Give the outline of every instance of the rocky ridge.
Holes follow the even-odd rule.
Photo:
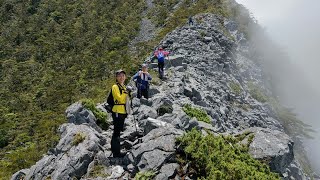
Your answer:
[[[29,169],[22,170],[12,175],[12,180],[18,179],[22,177],[26,179],[100,179],[132,179],[137,172],[152,170],[156,173],[155,179],[181,179],[181,175],[176,172],[181,168],[175,158],[176,151],[175,139],[194,127],[204,133],[208,130],[213,133],[238,134],[248,130],[256,135],[250,145],[250,154],[257,159],[266,160],[273,171],[281,174],[284,179],[308,179],[302,171],[298,162],[294,159],[293,142],[285,133],[282,126],[277,120],[276,114],[269,104],[260,102],[250,94],[248,83],[258,84],[267,94],[271,94],[265,86],[262,70],[254,61],[247,56],[248,50],[246,37],[238,31],[236,23],[212,14],[203,14],[195,16],[196,22],[194,26],[186,25],[175,30],[167,35],[160,44],[172,53],[167,63],[165,72],[167,78],[158,85],[152,85],[150,91],[151,97],[149,100],[133,98],[133,116],[129,116],[125,123],[125,130],[121,136],[123,149],[129,153],[122,159],[112,158],[110,144],[112,133],[112,125],[108,131],[103,131],[95,124],[96,120],[92,112],[83,107],[81,103],[76,103],[70,106],[66,111],[68,123],[61,125],[59,131],[61,138],[57,146],[49,151],[44,157]],[[186,103],[205,109],[210,118],[211,123],[205,123],[189,117],[182,108]],[[100,173],[93,178],[92,174],[99,167]],[[232,87],[235,83],[240,91],[235,93]],[[75,141],[75,137],[80,135],[82,137],[81,141]],[[104,110],[100,104],[97,108]],[[151,69],[155,65],[150,63]],[[185,178],[189,177],[185,172]]]

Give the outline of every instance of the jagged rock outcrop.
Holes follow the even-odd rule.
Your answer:
[[[208,130],[213,133],[236,134],[246,131],[254,132],[255,136],[250,146],[250,152],[255,158],[267,160],[272,170],[281,173],[284,179],[306,179],[293,155],[293,142],[284,132],[282,125],[278,122],[274,112],[267,103],[263,103],[253,97],[248,86],[249,82],[258,84],[268,94],[268,88],[263,85],[262,73],[260,68],[250,59],[245,56],[247,40],[237,29],[237,25],[231,21],[212,14],[201,14],[193,18],[202,20],[192,26],[184,26],[177,29],[167,35],[160,44],[170,51],[172,56],[168,61],[165,72],[166,79],[159,85],[151,87],[150,100],[133,98],[133,116],[128,117],[125,124],[125,130],[121,136],[123,149],[128,152],[124,159],[112,158],[110,147],[110,141],[112,134],[112,127],[107,131],[102,131],[95,123],[94,115],[79,103],[71,105],[66,111],[68,123],[60,126],[61,138],[58,145],[28,170],[22,170],[15,174],[12,179],[25,174],[27,179],[44,179],[48,177],[55,179],[70,179],[74,177],[85,179],[95,178],[100,180],[104,177],[90,177],[90,172],[99,166],[103,166],[102,170],[109,179],[116,178],[130,179],[139,171],[154,170],[157,174],[155,179],[179,178],[176,171],[180,168],[175,159],[175,139],[194,127],[200,130],[205,134]],[[210,117],[210,123],[201,122],[186,115],[182,108],[186,103],[204,109]],[[81,132],[87,137],[77,145],[73,144],[74,135]],[[230,32],[228,36],[222,28],[226,28]]]
[[[282,132],[276,130],[272,130],[263,128],[251,128],[246,131],[254,133],[254,138],[249,147],[249,153],[255,158],[263,161],[269,163],[270,168],[274,171],[280,173],[286,173],[286,168],[290,165],[294,158],[293,149],[293,142],[289,136]]]
[[[52,179],[70,179],[74,177],[81,178],[85,173],[89,165],[99,151],[106,142],[106,140],[101,134],[91,127],[85,124],[77,125],[69,123],[71,124],[64,124],[58,129],[61,135],[61,139],[56,147],[48,152],[45,156],[27,171],[19,171],[25,174],[25,179],[44,179],[48,177]],[[17,180],[17,177],[12,178]]]

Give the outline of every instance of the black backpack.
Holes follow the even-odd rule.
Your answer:
[[[105,108],[108,112],[112,113],[112,109],[115,104],[114,99],[112,93],[112,87],[111,89],[108,96],[107,100],[107,104],[104,105]],[[122,94],[123,89],[121,87],[117,82],[117,85],[120,91],[120,94]],[[116,104],[119,105],[126,105],[124,104]]]

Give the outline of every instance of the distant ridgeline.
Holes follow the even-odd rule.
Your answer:
[[[200,26],[199,39],[209,43],[214,42],[212,48],[218,47],[219,51],[209,50],[224,58],[236,58],[229,48],[229,42],[238,44],[240,49],[231,49],[240,51],[247,56],[238,58],[239,62],[247,58],[256,59],[255,66],[261,66],[263,48],[254,47],[254,43],[247,43],[258,37],[252,35],[252,28],[260,33],[262,39],[266,40],[260,27],[245,8],[232,0],[162,0],[154,1],[152,8],[148,10],[146,16],[160,29],[153,40],[137,43],[136,52],[130,52],[128,45],[136,36],[139,31],[141,19],[149,1],[138,0],[52,1],[46,0],[20,1],[2,0],[0,4],[0,98],[0,178],[7,179],[14,173],[22,169],[31,167],[51,148],[56,146],[60,138],[57,132],[59,126],[66,122],[64,112],[69,105],[83,98],[91,98],[95,103],[104,101],[107,93],[114,80],[113,73],[114,69],[124,68],[130,75],[137,70],[138,66],[159,43],[164,45],[163,39],[167,34],[186,24],[188,17],[197,15],[195,21],[200,24],[210,22],[206,25]],[[311,130],[287,109],[282,107],[272,93],[272,83],[263,78],[258,82],[248,80],[244,77],[245,83],[235,79],[231,82],[224,84],[223,88],[227,88],[236,96],[245,96],[247,92],[257,101],[246,104],[231,104],[236,108],[249,111],[255,108],[253,104],[257,102],[271,104],[275,116],[280,121],[286,133],[294,139],[295,143],[300,141],[299,134],[307,138]],[[231,141],[237,144],[235,150],[231,152],[234,157],[241,151],[247,153],[248,147],[238,147],[238,140],[230,137],[222,137],[215,138],[210,136],[207,138],[213,141],[217,139],[219,143],[225,142],[229,145],[220,147],[228,148]],[[189,116],[210,122],[209,116],[202,117],[205,111],[183,104],[185,112]],[[246,74],[235,69],[253,69],[250,63],[235,63],[228,59],[227,66],[238,74]],[[307,174],[312,172],[304,153],[295,153]],[[249,158],[246,162],[257,164],[261,167],[259,176],[264,177],[265,173],[271,177],[279,176],[270,172],[268,168]],[[214,30],[210,29],[211,22],[207,19],[201,19],[200,13],[213,13],[220,18],[214,18]],[[184,147],[189,147],[185,139],[194,136],[202,140],[198,132],[191,131],[191,135],[187,135],[180,139]],[[87,139],[81,134],[76,134],[76,138],[71,145],[76,146]],[[183,97],[190,97],[186,93],[200,92],[186,86]],[[212,169],[210,177],[219,177],[219,170]],[[237,24],[234,28],[225,23],[226,18]],[[179,153],[184,154],[199,155],[189,149]],[[197,166],[206,161],[201,159],[192,165]],[[169,45],[170,51],[177,54],[182,52],[174,52],[174,48]],[[184,79],[188,79],[190,71],[183,75]],[[218,37],[207,38],[211,32]],[[303,152],[303,148],[298,144],[298,152]],[[244,167],[248,172],[254,167]],[[91,101],[92,111],[97,113]],[[170,89],[168,84],[160,86]],[[227,168],[232,170],[232,165],[228,164]],[[224,113],[226,109],[216,110]],[[189,161],[182,159],[181,164]],[[249,155],[240,155],[240,159]],[[198,99],[191,94],[190,99],[194,98]],[[209,49],[199,49],[205,52]],[[281,52],[273,54],[280,56]],[[156,175],[151,171],[150,176]],[[164,94],[161,98],[168,97]],[[242,65],[236,68],[232,66]]]

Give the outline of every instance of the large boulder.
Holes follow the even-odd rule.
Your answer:
[[[30,168],[30,171],[26,175],[26,180],[33,179],[41,179],[50,177],[51,179],[62,180],[67,179],[78,178],[82,177],[86,173],[88,166],[92,161],[101,148],[106,142],[103,136],[90,126],[84,125],[67,124],[63,124],[59,129],[61,134],[61,138],[57,146],[52,150],[50,154],[44,156],[43,158]]]
[[[293,149],[293,142],[288,135],[283,132],[275,130],[260,128],[254,127],[256,128],[251,128],[247,131],[254,133],[254,138],[252,142],[249,147],[249,152],[254,158],[268,162],[270,167],[272,171],[277,172],[281,174],[285,172],[287,167],[290,165],[294,158]]]
[[[175,163],[169,163],[171,164],[167,164],[161,167],[159,174],[154,178],[157,180],[165,180],[174,178],[176,176],[177,170],[179,166],[179,164]]]
[[[183,66],[182,62],[183,63],[184,56],[180,55],[173,55],[175,56],[170,56],[168,61],[170,62],[167,63],[165,63],[174,67],[181,66]]]
[[[88,124],[96,130],[96,131],[101,132],[102,132],[101,128],[96,124],[96,118],[92,112],[84,107],[81,102],[76,102],[68,107],[65,112],[68,122],[68,123],[72,123],[78,125],[86,123]]]
[[[12,175],[11,180],[18,180],[25,179],[23,178],[27,175],[25,174],[28,174],[30,170],[28,169],[23,169],[19,171]]]
[[[156,170],[160,168],[163,165],[169,162],[174,158],[175,152],[175,141],[176,137],[183,135],[183,131],[173,128],[167,128],[159,127],[161,128],[154,129],[141,139],[143,143],[135,145],[132,150],[132,151],[128,156],[128,158],[136,168],[138,171],[151,170],[151,169]]]
[[[166,122],[159,120],[155,119],[148,117],[150,118],[144,119],[146,120],[141,121],[141,127],[143,127],[144,133],[145,134],[147,134],[154,129],[162,127],[163,128],[172,128],[174,127],[170,124]]]
[[[138,110],[138,120],[140,120],[147,119],[148,117],[152,118],[156,118],[158,117],[157,112],[154,108],[144,105],[141,105]]]

